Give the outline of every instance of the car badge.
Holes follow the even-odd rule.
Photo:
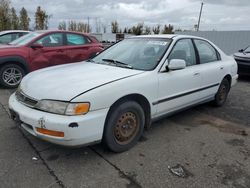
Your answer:
[[[43,116],[42,119],[41,117],[38,121],[39,126],[40,124],[40,127],[46,129],[45,122],[45,120]]]

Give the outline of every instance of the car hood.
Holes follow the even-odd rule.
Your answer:
[[[234,56],[236,58],[243,59],[247,58],[245,59],[250,59],[250,53],[235,53]]]
[[[81,62],[79,63],[69,64],[60,66],[56,66],[49,68],[39,70],[31,73],[24,77],[21,83],[20,88],[23,93],[37,100],[46,99],[69,101],[73,98],[80,94],[88,91],[111,82],[120,80],[135,75],[145,72],[144,71],[134,70],[106,65],[87,62]]]

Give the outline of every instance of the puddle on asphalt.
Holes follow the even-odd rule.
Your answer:
[[[222,120],[216,119],[206,120],[210,117],[205,118],[207,119],[199,119],[198,122],[199,123],[203,125],[208,125],[219,129],[219,131],[227,133],[230,133],[243,136],[248,136],[248,134],[246,130],[235,125],[229,123]]]

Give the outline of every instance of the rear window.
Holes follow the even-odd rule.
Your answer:
[[[87,43],[89,43],[89,42],[84,36],[76,34],[66,34],[67,38],[67,44],[70,45],[83,45]]]

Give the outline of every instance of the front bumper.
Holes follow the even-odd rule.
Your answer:
[[[249,61],[237,60],[236,58],[236,61],[238,65],[238,74],[241,75],[250,75],[250,59]]]
[[[26,106],[17,101],[15,94],[12,94],[9,100],[9,108],[11,113],[13,117],[15,116],[22,128],[31,134],[37,137],[52,143],[65,146],[76,146],[87,145],[91,143],[95,143],[101,141],[103,133],[104,125],[106,116],[108,112],[108,109],[104,109],[93,111],[91,111],[85,115],[73,116],[58,115],[37,110]],[[35,128],[43,128],[54,131],[59,131],[64,133],[64,137],[59,137],[47,135],[38,132]],[[73,122],[75,126],[71,126]],[[42,124],[40,123],[42,119]]]

